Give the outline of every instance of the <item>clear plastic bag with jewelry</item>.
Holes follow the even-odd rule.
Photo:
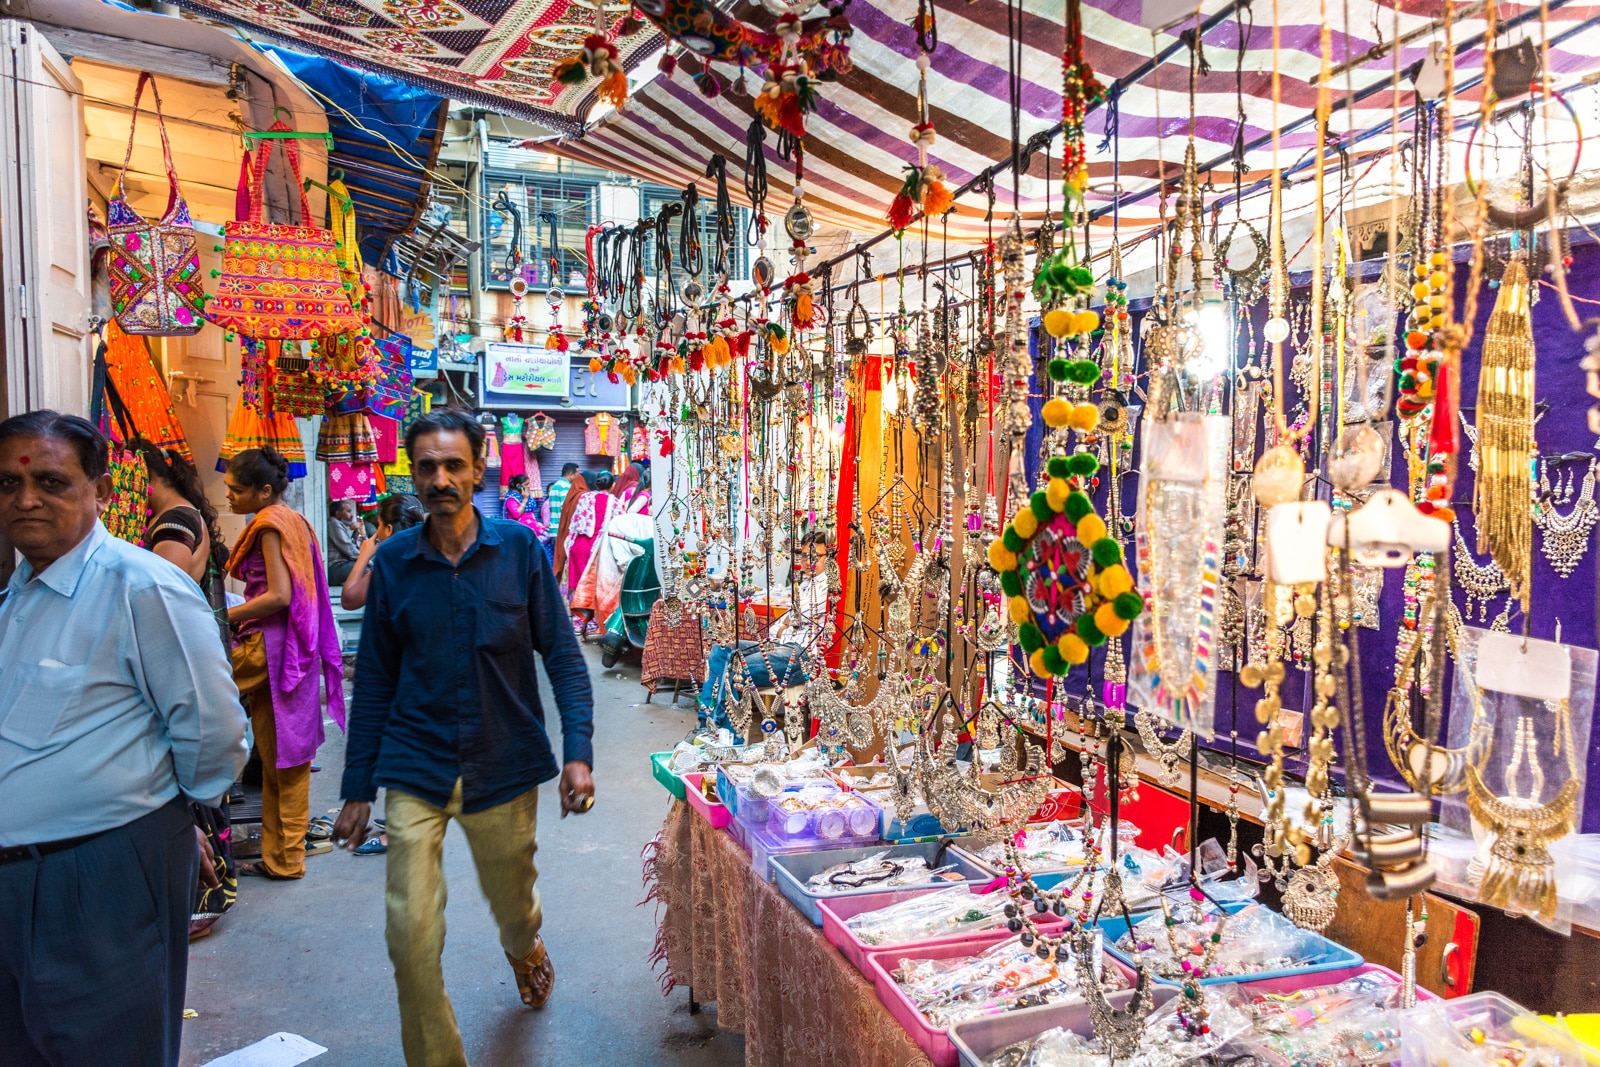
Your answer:
[[[1466,877],[1481,902],[1532,918],[1559,933],[1570,931],[1573,901],[1589,895],[1589,878],[1582,869],[1563,869],[1557,844],[1577,831],[1582,818],[1598,656],[1595,650],[1471,627],[1461,628],[1445,744],[1431,753],[1434,776],[1442,787],[1441,821],[1449,828],[1471,834],[1477,846]]]

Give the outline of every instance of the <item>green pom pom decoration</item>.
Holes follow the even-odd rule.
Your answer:
[[[1030,496],[1030,508],[1041,523],[1048,521],[1056,514],[1050,504],[1045,490],[1037,490]]]
[[[1047,470],[1051,477],[1065,478],[1072,474],[1068,458],[1063,456],[1052,456],[1047,463]]]
[[[1071,474],[1081,477],[1089,477],[1095,474],[1099,468],[1099,462],[1096,456],[1088,452],[1081,452],[1073,455],[1067,461],[1067,466]]]
[[[1069,520],[1075,523],[1085,515],[1093,511],[1092,502],[1088,496],[1081,492],[1074,491],[1066,498],[1064,512]]]
[[[1121,545],[1113,538],[1108,536],[1096,541],[1091,548],[1091,554],[1096,564],[1102,568],[1110,567],[1122,561],[1123,554]]]
[[[1025,623],[1018,627],[1018,640],[1023,649],[1030,654],[1044,646],[1044,638],[1042,633],[1034,623]]]
[[[1093,619],[1092,614],[1087,612],[1078,617],[1075,626],[1076,631],[1080,638],[1088,645],[1097,647],[1105,643],[1107,637],[1099,629]]]
[[[1116,596],[1112,601],[1113,610],[1118,617],[1127,620],[1132,621],[1142,614],[1144,606],[1143,600],[1137,592],[1127,591]]]
[[[1017,570],[1000,572],[1000,583],[1003,591],[1007,597],[1015,597],[1021,595],[1021,579]]]
[[[1077,360],[1072,362],[1069,370],[1070,380],[1083,385],[1092,385],[1100,379],[1102,372],[1098,364],[1092,360]]]
[[[1064,382],[1068,380],[1070,371],[1069,362],[1061,357],[1049,361],[1047,366],[1049,377],[1058,382]]]
[[[1057,647],[1053,644],[1043,647],[1042,658],[1045,667],[1052,675],[1062,675],[1066,674],[1069,666]]]
[[[1008,525],[1002,533],[1002,542],[1007,549],[1013,553],[1022,552],[1025,542],[1012,526]]]

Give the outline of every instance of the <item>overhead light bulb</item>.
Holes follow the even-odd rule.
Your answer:
[[[1213,379],[1227,369],[1230,363],[1231,321],[1225,305],[1219,299],[1207,299],[1185,318],[1193,333],[1195,348],[1184,362],[1184,371],[1194,378],[1205,380]]]

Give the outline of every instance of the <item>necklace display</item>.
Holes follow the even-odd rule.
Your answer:
[[[1591,532],[1600,516],[1595,497],[1595,465],[1592,460],[1587,466],[1576,504],[1565,514],[1558,512],[1546,491],[1534,513],[1534,520],[1541,530],[1541,550],[1552,568],[1561,578],[1569,578],[1576,570],[1587,551]],[[1547,482],[1542,487],[1548,489]]]

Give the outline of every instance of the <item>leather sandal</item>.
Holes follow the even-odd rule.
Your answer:
[[[506,952],[506,957],[512,968],[520,996],[524,1004],[537,1010],[544,1007],[552,993],[555,973],[542,937],[536,936],[534,948],[527,957],[519,961]]]

